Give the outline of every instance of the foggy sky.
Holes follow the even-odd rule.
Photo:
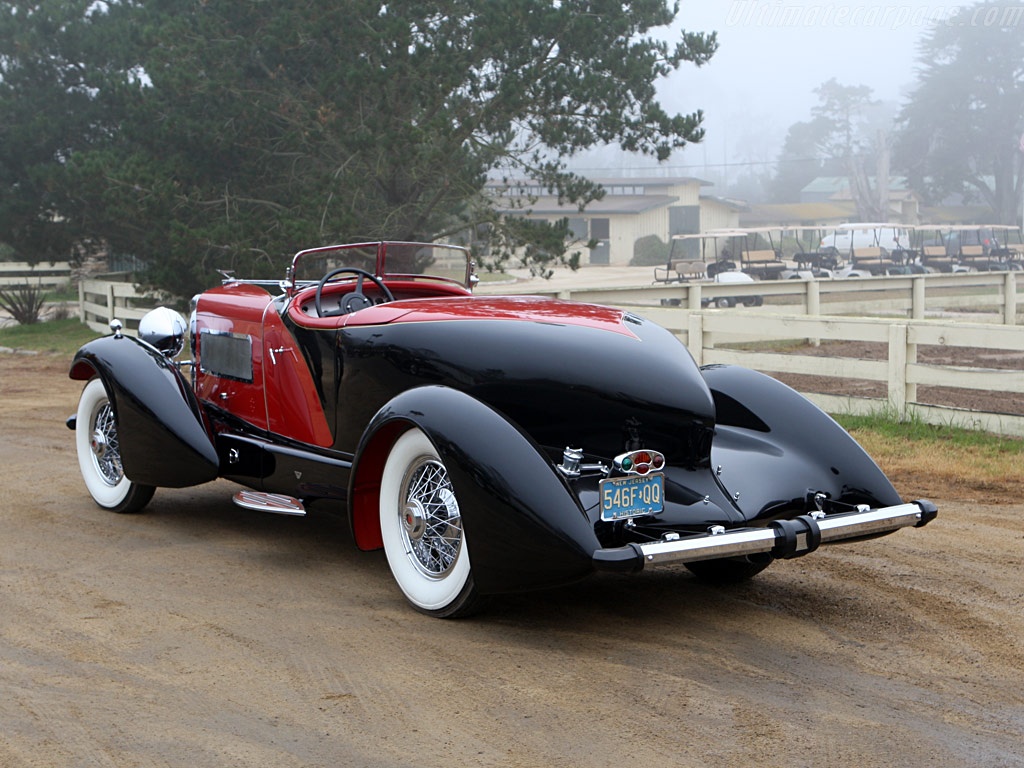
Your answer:
[[[659,85],[659,97],[669,113],[705,111],[706,141],[677,153],[661,167],[685,175],[707,177],[706,169],[721,172],[724,165],[732,177],[750,164],[775,160],[790,124],[809,119],[811,107],[819,103],[812,90],[834,76],[843,86],[869,85],[876,99],[898,101],[913,84],[917,42],[930,25],[950,18],[960,6],[930,2],[891,4],[831,2],[799,2],[792,0],[681,0],[676,29],[718,33],[719,49],[708,65],[699,69],[687,64]],[[581,158],[582,164],[607,163],[607,156]],[[667,35],[668,40],[677,39],[677,31]]]

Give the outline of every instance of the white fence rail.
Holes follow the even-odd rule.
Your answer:
[[[45,263],[32,265],[26,262],[0,262],[0,289],[24,285],[41,286],[47,288],[53,288],[68,284],[71,278],[71,265],[67,262]]]
[[[773,374],[793,374],[836,378],[841,385],[855,379],[880,384],[887,394],[885,398],[805,393],[827,411],[834,413],[862,413],[885,412],[904,419],[914,417],[931,424],[950,424],[1024,438],[1024,415],[988,413],[921,402],[918,397],[918,386],[943,387],[1015,395],[1024,395],[1024,372],[1020,369],[969,367],[931,364],[919,361],[919,346],[958,347],[982,350],[980,357],[1008,354],[1024,356],[1024,326],[956,322],[945,320],[903,320],[775,315],[748,310],[709,310],[693,312],[635,307],[627,307],[669,328],[687,345],[698,364],[736,364]],[[887,346],[885,360],[803,355],[798,350],[764,351],[756,343],[803,340],[876,342]],[[735,346],[736,342],[752,342],[741,349]]]
[[[758,308],[762,313],[822,315],[898,315],[921,320],[931,313],[942,311],[969,311],[972,318],[980,321],[1012,325],[1018,322],[1017,272],[984,272],[979,273],[935,274],[825,280],[780,280],[733,284],[698,282],[682,284],[546,290],[535,285],[520,290],[513,288],[508,292],[528,293],[617,306],[671,305],[683,309],[700,309],[703,299],[712,301],[724,297],[762,297],[765,306]]]
[[[969,368],[927,364],[918,360],[919,346],[965,347],[998,352],[1024,353],[1024,325],[1017,325],[1016,277],[1014,273],[980,273],[822,281],[771,281],[734,285],[706,284],[541,291],[529,292],[617,306],[643,315],[672,331],[687,345],[698,364],[736,364],[773,374],[798,374],[880,382],[888,396],[883,398],[807,393],[810,398],[832,413],[865,413],[883,411],[903,418],[914,417],[933,424],[953,424],[1024,438],[1024,415],[979,412],[918,402],[918,386],[934,386],[1024,395],[1024,374],[1020,370]],[[130,332],[137,328],[138,320],[159,300],[127,283],[84,279],[80,284],[81,317],[94,331],[107,332],[109,319],[117,316]],[[758,349],[757,342],[794,341],[859,341],[886,344],[887,356],[879,360],[802,355],[797,351],[775,352]],[[688,305],[699,307],[702,291],[708,295],[762,295],[766,304],[755,309],[689,310]],[[961,319],[922,319],[927,312],[968,310],[972,319],[981,318],[989,322],[965,322]],[[900,314],[896,319],[841,316],[847,314]],[[753,348],[736,348],[737,342],[753,342]]]
[[[95,279],[79,281],[79,319],[97,333],[109,333],[109,322],[115,318],[121,321],[126,332],[134,335],[137,331],[139,321],[149,310],[160,303],[160,298],[154,294],[139,290],[131,283]]]

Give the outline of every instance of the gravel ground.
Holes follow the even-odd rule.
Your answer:
[[[74,410],[81,385],[66,378],[66,359],[0,353],[0,457],[4,503],[0,507],[0,766],[72,766],[616,766],[1024,766],[1024,581],[1021,576],[1024,511],[1020,498],[961,486],[933,487],[941,516],[927,528],[823,550],[803,559],[777,563],[752,582],[725,590],[701,586],[680,567],[631,578],[602,576],[563,590],[502,598],[472,620],[438,621],[407,609],[379,553],[358,553],[338,510],[315,508],[303,519],[246,513],[230,504],[230,483],[159,492],[145,514],[121,517],[96,508],[86,496],[64,419]]]

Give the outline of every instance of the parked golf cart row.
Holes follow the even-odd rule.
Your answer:
[[[897,225],[886,223],[843,224],[828,230],[818,227],[771,227],[713,230],[697,234],[676,235],[672,238],[666,267],[655,267],[655,283],[704,281],[737,283],[758,280],[852,278],[875,276],[976,271],[1021,270],[1024,251],[1020,229],[1014,226],[942,225]],[[721,300],[720,306],[749,305],[751,297],[732,297]]]
[[[1024,268],[1024,245],[1020,228],[1014,225],[948,225],[940,228],[929,225],[918,225],[915,229],[920,235],[921,261],[933,271],[946,272],[985,271],[1018,271]]]
[[[700,281],[721,284],[749,284],[755,282],[755,276],[740,268],[730,248],[738,239],[747,237],[744,230],[724,230],[699,234],[675,235],[671,240],[668,262],[665,268],[655,267],[655,282],[667,283]],[[735,295],[701,299],[702,307],[730,308],[738,305],[749,306],[759,306],[763,304],[763,297],[756,295]],[[662,304],[668,306],[680,305],[681,299],[663,299]]]
[[[1021,270],[1024,251],[1019,227],[1011,225],[947,225],[925,224],[910,226],[867,224],[849,224],[823,236],[819,245],[820,250],[833,250],[838,257],[844,259],[847,266],[833,276],[858,277],[887,274],[910,274]]]

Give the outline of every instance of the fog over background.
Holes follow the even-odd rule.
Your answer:
[[[944,23],[963,6],[928,2],[897,5],[833,2],[811,3],[788,0],[682,0],[675,28],[718,33],[719,50],[704,68],[685,65],[660,84],[659,93],[663,106],[671,113],[704,110],[706,140],[677,152],[660,166],[648,159],[607,152],[587,152],[572,165],[585,174],[651,173],[696,176],[716,181],[715,193],[724,194],[723,184],[752,168],[771,169],[791,124],[809,119],[811,108],[819,102],[813,90],[831,78],[846,86],[869,85],[875,99],[897,103],[913,84],[918,40],[935,23]]]

